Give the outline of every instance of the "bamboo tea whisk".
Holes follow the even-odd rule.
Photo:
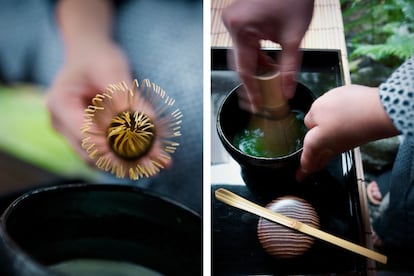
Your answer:
[[[84,124],[81,130],[83,137],[82,146],[91,160],[95,161],[96,166],[100,169],[111,173],[120,178],[128,177],[133,180],[154,176],[171,163],[171,156],[179,145],[175,138],[181,136],[181,124],[182,114],[180,110],[174,106],[175,100],[166,94],[162,88],[145,78],[140,85],[136,79],[130,89],[125,82],[109,85],[105,91],[96,95],[84,113]]]
[[[278,157],[290,154],[300,148],[304,134],[305,129],[303,124],[297,117],[295,113],[291,110],[287,100],[282,93],[281,76],[279,72],[273,71],[256,77],[259,82],[262,101],[257,114],[253,114],[250,119],[248,129],[254,132],[260,132],[261,147],[265,153],[265,157]]]

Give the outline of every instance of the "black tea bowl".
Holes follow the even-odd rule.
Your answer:
[[[251,114],[239,108],[237,92],[245,87],[241,84],[232,90],[226,96],[218,110],[217,120],[216,125],[219,138],[226,150],[241,167],[241,175],[244,182],[251,192],[269,199],[288,193],[295,188],[295,172],[299,165],[302,147],[292,153],[282,156],[273,158],[252,156],[242,151],[233,144],[234,137],[247,127]],[[315,99],[314,95],[305,85],[298,83],[294,97],[289,102],[291,109],[304,114],[308,112]]]
[[[32,276],[71,275],[200,275],[202,271],[202,238],[201,217],[194,212],[174,202],[132,186],[97,184],[67,184],[57,186],[45,187],[30,191],[16,199],[4,212],[1,218],[0,233],[0,275]]]

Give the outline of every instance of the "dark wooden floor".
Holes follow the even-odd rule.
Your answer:
[[[60,183],[67,181],[67,180],[59,176],[16,158],[15,157],[4,152],[0,151],[0,214],[2,214],[6,207],[19,195],[25,192],[38,187]]]
[[[57,176],[49,172],[30,164],[20,160],[6,153],[0,151],[0,194],[4,194],[36,186],[42,183],[48,182],[57,178]]]

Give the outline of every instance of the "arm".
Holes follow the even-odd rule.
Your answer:
[[[297,173],[297,179],[301,180],[308,174],[315,172],[325,167],[333,156],[368,142],[401,134],[411,138],[414,134],[414,55],[405,62],[378,88],[371,88],[363,86],[352,85],[336,88],[328,92],[316,100],[305,118],[305,123],[309,130],[305,137],[300,168]]]
[[[323,169],[334,156],[340,153],[373,140],[394,136],[399,134],[399,132],[392,122],[389,116],[382,105],[379,94],[380,89],[357,85],[348,85],[333,89],[320,97],[315,101],[305,118],[305,123],[309,130],[305,137],[300,167],[297,173],[297,179],[301,180],[309,174]]]
[[[381,101],[387,113],[390,117],[396,127],[405,136],[414,136],[414,56],[413,56],[402,64],[390,77],[385,83],[381,84],[379,88]]]
[[[132,84],[129,65],[123,52],[112,39],[112,5],[111,1],[95,0],[62,0],[57,3],[56,10],[56,16],[60,33],[64,44],[65,56],[64,62],[48,91],[46,97],[46,104],[49,110],[53,127],[64,136],[69,143],[84,160],[89,161],[86,153],[81,147],[81,134],[80,129],[83,123],[83,114],[91,99],[98,93],[103,91],[108,84],[116,83],[123,81]]]
[[[93,0],[84,1],[80,0],[62,0],[57,3],[56,10],[56,18],[66,51],[67,56],[76,55],[78,51],[88,48],[98,47],[100,43],[110,43],[112,39],[112,26],[113,6],[111,1]]]

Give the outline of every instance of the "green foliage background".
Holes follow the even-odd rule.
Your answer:
[[[341,5],[343,16],[345,33],[347,44],[351,73],[354,82],[361,82],[368,77],[365,75],[371,73],[374,77],[371,83],[360,83],[363,84],[371,84],[375,85],[382,81],[406,59],[414,54],[414,0],[408,0],[341,0]]]

